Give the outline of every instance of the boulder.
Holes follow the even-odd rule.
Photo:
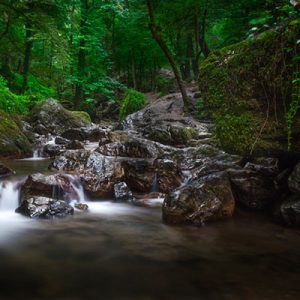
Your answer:
[[[136,158],[156,158],[160,154],[159,150],[154,143],[145,139],[130,137],[127,141],[121,142],[110,143],[100,146],[96,151],[102,154],[109,156],[116,156]]]
[[[156,175],[157,185],[158,191],[165,193],[168,193],[177,188],[181,185],[181,172],[179,168],[177,163],[175,161],[166,159],[158,159],[155,161]]]
[[[289,226],[296,227],[300,227],[300,196],[292,196],[290,199],[282,203],[280,207],[280,211],[281,217],[284,223],[285,224]]]
[[[30,142],[23,132],[20,129],[17,124],[10,115],[1,110],[0,111],[0,157],[7,157],[20,158],[32,155],[32,146]]]
[[[67,139],[59,136],[58,135],[55,139],[55,144],[60,145],[65,145],[69,143],[71,141]]]
[[[68,201],[73,200],[78,200],[79,198],[76,187],[77,182],[80,180],[78,177],[64,174],[59,174],[46,176],[42,174],[37,173],[29,176],[28,177],[22,187],[21,192],[21,198],[25,201],[33,197],[40,197],[53,198],[59,200],[64,200]]]
[[[254,210],[261,210],[266,208],[272,206],[279,197],[280,196],[277,189],[274,181],[275,177],[273,176],[267,176],[253,170],[245,168],[246,169],[232,169],[228,170],[233,189],[237,202],[241,204],[245,207]]]
[[[47,144],[43,147],[43,150],[44,154],[45,154],[51,157],[54,157],[58,155],[62,152],[64,148],[63,145]]]
[[[51,165],[50,168],[56,170],[72,172],[78,174],[83,178],[84,188],[91,196],[98,197],[113,196],[113,188],[115,183],[122,181],[124,175],[124,171],[120,161],[111,157],[104,156],[98,153],[85,150],[69,150],[59,157],[57,157]]]
[[[37,104],[33,109],[29,115],[28,119],[35,129],[40,128],[44,128],[37,133],[45,134],[44,130],[49,133],[56,134],[60,134],[68,129],[75,128],[79,128],[85,126],[90,126],[91,122],[89,115],[85,112],[69,111],[64,108],[57,100],[51,98]]]
[[[117,201],[124,202],[128,202],[133,200],[133,195],[131,191],[125,182],[121,182],[114,185],[114,192],[115,200]]]
[[[138,192],[147,192],[151,190],[156,174],[152,161],[144,159],[130,159],[122,161],[122,166],[124,170],[124,177],[126,182],[131,189]]]
[[[50,198],[38,196],[36,196],[23,200],[19,208],[16,209],[16,212],[20,213],[31,218],[47,218],[60,217],[64,217],[68,215],[72,215],[74,211],[73,207],[69,205],[66,201],[58,200]]]
[[[195,225],[201,225],[209,221],[214,221],[226,218],[233,215],[235,206],[235,202],[228,176],[225,172],[218,172],[195,180],[190,184],[176,189],[168,194],[165,199],[163,205],[163,219],[166,223],[173,224],[178,224],[189,223]]]
[[[152,103],[145,108],[137,112],[126,117],[122,124],[123,129],[136,131],[145,137],[151,140],[167,145],[171,145],[175,146],[180,145],[186,145],[190,140],[206,138],[212,136],[212,132],[213,126],[209,123],[202,123],[190,116],[188,118],[184,112],[182,99],[180,94],[171,94]]]
[[[88,139],[88,135],[85,129],[86,128],[72,128],[68,129],[61,134],[63,138],[65,138],[69,140],[74,140],[83,141]]]
[[[3,177],[14,175],[15,173],[14,171],[2,163],[0,161],[0,178]]]
[[[66,145],[65,144],[66,149],[76,150],[77,149],[84,149],[84,144],[81,142],[77,140],[73,140],[70,142]]]
[[[300,194],[300,163],[298,164],[297,164],[293,171],[288,180],[288,184],[289,188],[292,192]]]

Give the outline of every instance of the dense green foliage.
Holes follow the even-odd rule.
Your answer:
[[[121,102],[120,109],[120,119],[123,120],[126,116],[139,110],[144,107],[146,103],[146,99],[144,94],[139,92],[132,89],[129,89],[126,93],[124,98]]]
[[[217,132],[223,146],[237,152],[253,150],[259,142],[260,136],[265,134],[274,136],[276,130],[282,131],[287,137],[286,145],[291,149],[297,129],[297,116],[299,112],[299,14],[289,2],[284,0],[255,0],[251,1],[205,0],[104,0],[24,0],[20,1],[0,0],[0,108],[9,113],[27,113],[35,103],[50,97],[55,97],[68,108],[87,111],[96,120],[114,115],[121,119],[145,105],[145,93],[154,91],[164,95],[175,89],[175,80],[160,72],[162,68],[170,70],[169,60],[159,41],[163,42],[180,73],[181,78],[187,82],[199,79],[201,95],[196,107],[199,118],[208,117],[207,111],[214,117],[217,127]],[[159,34],[156,40],[151,29],[151,17],[148,4],[152,4],[155,28]]]

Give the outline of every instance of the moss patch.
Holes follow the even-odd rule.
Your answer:
[[[1,110],[0,111],[0,157],[20,157],[31,154],[31,145],[26,136],[22,133],[20,129],[14,121],[12,117]]]
[[[88,126],[91,122],[91,119],[89,114],[87,112],[81,111],[69,111],[70,115],[76,119],[81,119],[82,121],[87,123]]]
[[[221,146],[232,152],[245,154],[253,150],[265,149],[267,137],[280,135],[280,143],[276,139],[271,148],[287,150],[287,139],[285,115],[291,99],[292,90],[291,86],[292,78],[292,55],[285,50],[292,46],[295,40],[290,38],[290,33],[283,32],[267,31],[256,37],[214,52],[203,62],[200,68],[199,86],[205,109],[214,119],[217,128],[216,132]]]

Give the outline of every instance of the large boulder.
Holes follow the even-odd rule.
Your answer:
[[[104,155],[111,156],[131,157],[134,158],[156,158],[160,153],[159,148],[156,147],[155,143],[144,139],[133,137],[127,139],[127,141],[121,142],[117,142],[105,144],[99,147],[96,151]]]
[[[95,152],[84,150],[68,150],[60,156],[56,158],[50,167],[52,169],[71,172],[78,174],[83,178],[84,189],[92,196],[97,197],[113,196],[113,188],[115,184],[123,179],[124,175],[124,170],[120,161],[111,157],[107,157]]]
[[[196,225],[203,225],[205,222],[219,220],[233,215],[235,206],[235,200],[231,189],[231,185],[227,175],[224,171],[199,178],[190,184],[176,189],[167,195],[163,204],[163,219],[166,223],[173,224],[179,224],[188,223]]]
[[[73,207],[71,206],[65,201],[44,197],[38,196],[34,196],[23,201],[20,207],[16,209],[16,212],[20,213],[31,218],[47,218],[60,217],[64,217],[68,215],[72,215],[74,211]]]
[[[0,157],[14,157],[18,158],[23,157],[30,156],[32,152],[32,148],[31,144],[28,139],[18,126],[11,116],[1,110],[0,111]]]
[[[192,140],[206,138],[212,136],[212,125],[208,123],[202,123],[190,116],[186,116],[184,111],[183,102],[180,94],[171,94],[152,103],[145,108],[126,117],[122,124],[123,129],[136,131],[148,139],[159,142],[166,145],[171,145],[175,146],[180,145],[185,145]]]
[[[236,201],[244,206],[244,207],[255,210],[261,210],[274,205],[280,196],[280,192],[277,188],[275,180],[279,172],[278,165],[278,161],[275,159],[261,159],[254,162],[247,163],[244,168],[236,169],[229,169],[228,171],[236,199]]]
[[[86,112],[70,111],[66,110],[57,100],[50,98],[36,105],[29,115],[29,120],[33,127],[38,128],[44,128],[48,132],[54,134],[60,134],[68,129],[74,128],[78,128],[91,125],[91,121],[89,116]]]

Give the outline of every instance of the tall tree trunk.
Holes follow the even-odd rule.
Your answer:
[[[132,61],[132,77],[133,87],[136,91],[138,88],[137,81],[136,68],[136,64],[133,56]]]
[[[88,4],[88,0],[81,0],[81,10],[80,31],[80,37],[79,48],[77,66],[77,82],[75,86],[74,105],[74,106],[78,108],[82,99],[83,95],[83,85],[82,81],[83,81],[85,76],[86,58],[86,52],[85,48],[86,42],[86,32],[87,22]]]
[[[179,71],[172,53],[165,41],[164,41],[162,32],[160,26],[156,24],[155,16],[154,12],[153,1],[151,0],[147,0],[148,13],[149,15],[150,22],[149,26],[153,37],[156,41],[166,56],[171,66],[178,84],[182,97],[184,104],[184,108],[187,113],[189,110],[189,101],[186,90]]]
[[[187,35],[186,44],[186,53],[185,64],[185,68],[186,80],[189,81],[191,80],[191,64],[193,57],[193,46],[192,35],[190,34]]]
[[[30,20],[27,19],[25,23],[25,31],[26,29],[25,38],[25,49],[23,65],[23,69],[22,71],[23,77],[22,92],[25,92],[28,86],[28,79],[30,67],[31,59],[31,54],[34,43],[33,38],[33,31]]]
[[[202,19],[201,33],[197,36],[199,36],[199,43],[203,54],[205,58],[207,58],[210,52],[210,50],[207,44],[205,36],[206,34],[206,23],[208,11],[207,6],[204,11],[204,13]]]
[[[199,74],[199,58],[201,53],[199,50],[200,47],[198,38],[199,36],[199,11],[198,7],[195,7],[194,22],[194,32],[195,50],[193,62],[193,69],[194,77],[197,78],[198,78]]]

